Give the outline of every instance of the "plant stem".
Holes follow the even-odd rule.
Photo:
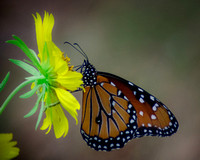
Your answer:
[[[0,115],[1,115],[7,105],[16,93],[24,87],[29,84],[34,82],[36,79],[31,79],[33,80],[29,80],[25,81],[15,88],[7,98],[2,105],[0,109]]]

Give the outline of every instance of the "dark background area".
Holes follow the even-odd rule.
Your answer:
[[[37,97],[33,97],[27,100],[21,99],[18,96],[30,90],[29,86],[22,90],[19,94],[14,97],[0,117],[0,133],[8,133],[12,132],[20,150],[20,154],[17,159],[35,160],[46,159],[50,160],[57,159],[77,159],[88,160],[111,159],[116,160],[120,159],[147,160],[175,160],[179,159],[184,160],[196,160],[200,155],[199,151],[200,145],[200,104],[199,100],[200,94],[200,76],[199,72],[200,66],[200,2],[192,0],[154,0],[150,1],[128,0],[124,1],[116,0],[95,0],[75,1],[69,0],[55,1],[51,0],[47,1],[37,0],[27,1],[23,0],[11,1],[2,0],[0,4],[0,78],[1,81],[8,71],[12,72],[6,87],[0,94],[0,105],[5,100],[9,93],[27,77],[30,75],[7,60],[10,58],[17,59],[26,59],[25,54],[15,46],[5,43],[6,40],[12,39],[11,35],[14,34],[18,36],[31,48],[37,52],[34,21],[32,14],[39,12],[43,18],[44,10],[54,14],[55,24],[53,31],[53,40],[57,46],[69,56],[72,64],[77,65],[82,63],[83,57],[70,47],[62,43],[68,41],[72,43],[77,42],[87,54],[91,63],[95,65],[98,70],[113,73],[126,79],[133,82],[154,95],[169,107],[170,110],[174,113],[180,124],[180,128],[176,134],[168,138],[150,137],[146,137],[132,140],[122,149],[109,152],[97,152],[88,147],[82,138],[79,132],[80,128],[81,110],[79,112],[79,124],[75,126],[75,121],[70,115],[66,113],[69,120],[70,129],[68,135],[64,138],[56,139],[53,130],[46,135],[44,131],[34,129],[37,120],[38,112],[30,118],[24,119],[23,116],[28,113],[35,103]],[[82,92],[74,94],[81,104]]]

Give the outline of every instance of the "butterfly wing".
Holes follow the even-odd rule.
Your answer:
[[[98,74],[101,75],[105,77],[111,82],[117,86],[118,92],[123,93],[123,96],[125,96],[125,100],[127,98],[134,108],[136,112],[137,121],[137,125],[138,127],[134,135],[134,137],[150,136],[163,136],[161,137],[169,136],[176,132],[178,128],[178,122],[173,114],[165,105],[152,95],[147,92],[133,83],[114,75],[102,72]],[[127,112],[129,112],[128,109]]]
[[[117,87],[110,83],[108,79],[102,76],[97,76],[97,84],[93,86],[86,86],[85,91],[83,95],[82,118],[81,129],[81,133],[83,138],[87,143],[88,145],[96,150],[104,150],[109,151],[116,148],[121,148],[131,139],[132,139],[137,128],[136,117],[136,112],[134,108],[127,99],[124,99],[124,97],[121,97],[117,94],[119,93]],[[130,113],[126,112],[129,108]]]
[[[96,150],[104,150],[109,151],[118,148],[122,148],[130,139],[145,136],[169,136],[177,131],[178,127],[178,123],[176,119],[170,110],[156,98],[148,93],[144,90],[132,83],[126,80],[114,75],[108,73],[102,72],[97,72],[97,83],[94,85],[89,85],[85,87],[85,91],[83,95],[82,121],[81,128],[81,133],[84,139],[88,145]]]

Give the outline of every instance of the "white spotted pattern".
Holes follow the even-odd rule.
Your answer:
[[[156,116],[152,114],[151,117],[152,120],[155,120],[156,118]]]

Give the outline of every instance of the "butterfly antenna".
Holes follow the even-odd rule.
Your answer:
[[[83,52],[83,50],[79,47],[79,44],[78,47],[79,47],[79,49],[74,46],[73,44],[70,43],[70,42],[67,42],[68,41],[64,42],[64,44],[68,44],[74,48],[76,50],[88,60],[88,58],[87,55]],[[80,50],[79,50],[80,49]]]
[[[83,50],[79,45],[78,43],[74,43],[74,45],[76,45],[81,51],[85,56],[84,56],[88,61],[88,58],[86,54]]]
[[[77,65],[79,66],[75,66],[73,67],[77,69],[74,71],[77,71],[83,67],[83,65]]]

